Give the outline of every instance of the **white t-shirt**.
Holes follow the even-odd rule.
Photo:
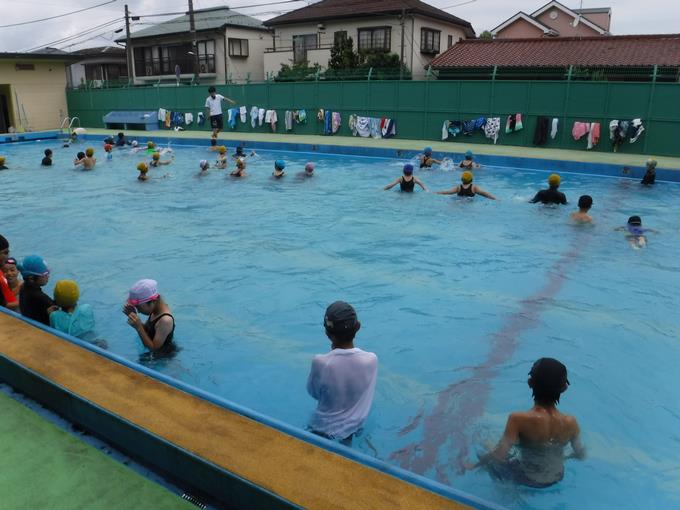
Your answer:
[[[221,115],[222,113],[222,108],[221,104],[225,97],[217,93],[213,99],[212,96],[208,96],[205,103],[205,107],[210,109],[210,116]]]
[[[373,399],[377,375],[377,356],[373,353],[364,351],[358,348],[350,349],[335,349],[326,354],[314,356],[307,384],[307,392],[318,401],[317,407],[309,422],[310,428],[336,439],[344,439],[360,429],[369,413]]]

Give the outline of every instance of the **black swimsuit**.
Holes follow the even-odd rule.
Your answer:
[[[153,319],[149,319],[144,325],[144,329],[147,334],[152,341],[155,337],[156,331],[156,324],[162,317],[167,316],[171,318],[173,322],[173,326],[172,330],[168,335],[165,340],[162,346],[157,350],[165,352],[173,348],[173,343],[172,343],[175,327],[174,317],[169,313],[164,313]]]
[[[475,193],[472,188],[474,187],[471,183],[466,189],[463,184],[460,186],[457,195],[463,197],[474,197]]]
[[[402,192],[412,192],[414,191],[415,183],[415,178],[413,178],[409,181],[406,181],[403,176],[402,178],[401,176],[400,183],[400,188]]]

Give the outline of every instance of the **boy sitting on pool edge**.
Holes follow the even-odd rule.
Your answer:
[[[570,458],[585,459],[585,449],[580,438],[580,431],[576,418],[561,413],[557,408],[561,394],[567,390],[569,384],[566,367],[554,358],[542,358],[535,362],[529,373],[528,385],[532,390],[535,405],[528,411],[510,413],[503,436],[494,450],[481,456],[478,463],[467,467],[474,468],[484,466],[493,478],[536,488],[546,488],[562,480],[564,473],[564,460]],[[569,442],[574,452],[564,457],[564,448]],[[510,451],[513,446],[518,446],[518,456],[510,456]]]

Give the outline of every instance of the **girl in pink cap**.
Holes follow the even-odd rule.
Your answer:
[[[175,323],[170,309],[158,292],[156,281],[149,279],[142,279],[135,283],[129,291],[129,296],[123,310],[128,318],[128,324],[136,330],[143,344],[151,351],[164,353],[170,351],[173,347],[173,338]],[[145,324],[139,317],[138,313],[150,316]]]

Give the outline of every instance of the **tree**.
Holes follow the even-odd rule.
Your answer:
[[[353,45],[353,41],[351,37],[347,37],[336,40],[331,52],[331,57],[328,63],[328,69],[339,70],[355,69],[359,64],[359,56],[354,52]]]
[[[490,31],[486,30],[479,35],[479,39],[488,40],[492,40],[493,38],[493,36]]]
[[[304,81],[315,80],[316,76],[320,69],[320,64],[315,64],[311,67],[307,60],[301,62],[295,63],[292,65],[282,64],[280,70],[274,80],[275,81]]]

